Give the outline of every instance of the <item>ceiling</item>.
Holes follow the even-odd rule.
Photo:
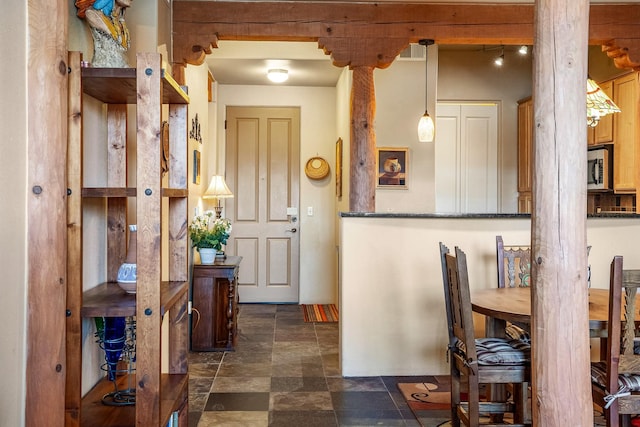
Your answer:
[[[219,41],[218,45],[206,59],[207,64],[215,79],[219,84],[228,85],[266,85],[335,87],[343,69],[332,64],[331,57],[319,49],[316,42],[275,42],[253,41]],[[289,74],[288,81],[281,83],[272,83],[267,78],[267,70],[273,68],[287,69]],[[485,50],[492,51],[500,48],[500,46],[456,45],[440,45],[438,50]],[[410,46],[401,56],[410,55],[415,60],[424,61],[422,47],[418,45],[413,45],[413,52],[409,54]],[[514,50],[518,48],[510,46],[504,49]]]
[[[267,70],[273,68],[288,69],[289,77],[286,82],[276,84],[282,86],[322,86],[335,87],[343,68],[333,66],[330,56],[324,54],[316,42],[269,42],[247,41],[218,41],[218,47],[207,57],[206,62],[215,79],[219,84],[234,85],[275,85],[267,79]]]

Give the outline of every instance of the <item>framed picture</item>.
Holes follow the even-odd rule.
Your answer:
[[[408,147],[377,147],[376,162],[377,180],[376,184],[377,188],[408,189],[409,166],[408,159]]]
[[[343,143],[342,138],[338,138],[336,145],[336,162],[335,160],[336,168],[336,195],[339,199],[342,197],[342,154],[343,146],[342,148]]]
[[[201,161],[201,154],[199,150],[194,150],[193,153],[193,183],[196,184],[200,184],[201,171],[200,167]]]

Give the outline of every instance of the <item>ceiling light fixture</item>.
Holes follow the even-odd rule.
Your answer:
[[[501,55],[497,57],[494,61],[494,64],[499,67],[500,67],[503,65],[504,61],[504,46],[503,46],[501,51]]]
[[[526,55],[528,52],[528,47],[527,45],[523,45],[518,49],[518,53],[521,55]]]
[[[269,69],[267,75],[270,81],[271,81],[275,83],[281,83],[287,80],[288,78],[288,70],[284,69]]]
[[[418,126],[418,138],[420,142],[433,142],[435,129],[434,123],[428,112],[428,50],[428,46],[434,44],[434,39],[421,39],[418,44],[425,46],[425,114],[420,118]]]

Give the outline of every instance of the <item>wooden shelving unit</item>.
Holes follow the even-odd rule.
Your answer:
[[[187,175],[187,114],[188,96],[161,67],[161,56],[154,53],[139,53],[136,58],[136,69],[80,68],[81,55],[70,52],[69,98],[68,215],[68,274],[66,426],[165,426],[174,412],[179,411],[179,425],[187,426],[188,420],[188,376],[187,372],[188,338],[188,308]],[[136,360],[134,377],[130,383],[136,386],[136,405],[123,407],[102,405],[101,399],[106,392],[114,390],[112,383],[104,378],[85,396],[81,396],[82,340],[82,318],[136,316]],[[107,126],[107,186],[88,188],[83,186],[82,95],[89,95],[106,104]],[[82,237],[82,199],[103,198],[106,204],[107,268],[105,283],[84,285],[82,281],[83,260]],[[137,234],[137,294],[127,294],[116,283],[117,271],[126,256],[127,205],[130,199],[135,199]],[[127,169],[135,163],[127,157],[127,108],[135,103],[136,123],[135,187],[127,184]],[[168,105],[169,141],[169,176],[162,178],[161,161],[162,151],[161,130],[163,105]],[[168,278],[162,278],[163,249],[169,253]],[[165,314],[169,332],[168,344],[162,342],[161,327]],[[161,355],[168,352],[168,372],[161,372]],[[162,236],[162,223],[168,224],[168,239]],[[123,375],[118,381],[126,385],[130,379]],[[168,209],[163,210],[163,199],[168,199]],[[162,248],[164,240],[168,240],[168,248]]]

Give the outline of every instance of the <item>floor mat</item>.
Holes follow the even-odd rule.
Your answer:
[[[417,410],[440,409],[450,409],[450,391],[449,384],[419,383],[399,383],[398,387],[402,393],[406,401],[411,408]]]
[[[335,304],[302,304],[303,313],[305,322],[338,322],[339,318],[338,314],[338,310]]]

